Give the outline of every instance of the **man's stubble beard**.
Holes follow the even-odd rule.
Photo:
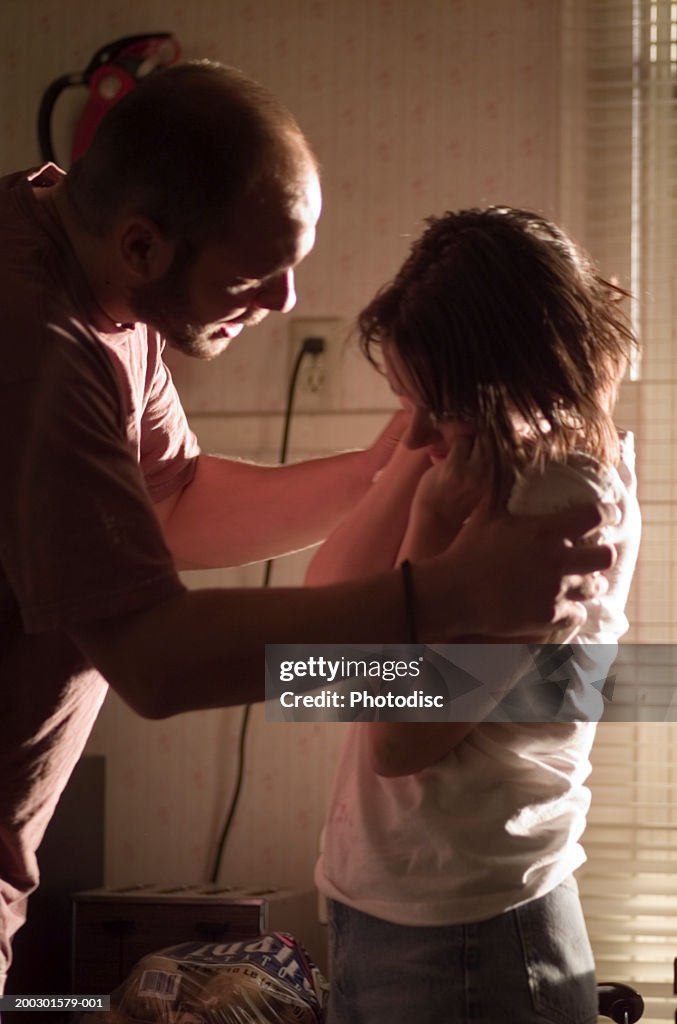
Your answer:
[[[158,282],[137,287],[130,292],[129,304],[135,318],[158,331],[171,347],[190,357],[206,360],[213,359],[224,351],[228,344],[228,339],[210,337],[209,331],[202,325],[195,324],[187,289],[187,275],[185,269],[171,267],[165,276]]]
[[[130,291],[128,301],[135,318],[158,331],[171,347],[190,357],[206,360],[211,360],[224,352],[229,345],[230,339],[219,334],[218,327],[197,323],[189,296],[188,273],[198,254],[197,246],[184,241],[177,249],[170,267],[162,280],[135,288]],[[268,310],[256,307],[238,320],[248,328],[259,323],[268,315]]]

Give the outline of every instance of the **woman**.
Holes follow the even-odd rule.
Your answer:
[[[541,722],[371,722],[351,725],[337,772],[315,881],[330,901],[332,991],[328,1024],[438,1024],[449,1021],[592,1023],[598,1014],[594,967],[573,873],[586,858],[579,843],[590,798],[585,784],[595,724],[584,719],[588,686],[583,672],[555,717]],[[594,597],[586,594],[587,621],[572,640],[584,662],[585,645],[614,644],[627,628],[624,608],[637,554],[640,530],[631,436],[618,434],[611,417],[619,385],[636,343],[619,304],[625,293],[599,277],[588,259],[560,229],[537,214],[506,207],[450,213],[431,220],[395,279],[378,294],[358,319],[367,358],[383,367],[410,420],[403,442],[364,500],[319,551],[309,569],[308,582],[316,585],[431,556],[453,540],[469,515],[488,515],[501,505],[523,515],[590,496],[614,496],[621,520],[612,532],[619,556]]]

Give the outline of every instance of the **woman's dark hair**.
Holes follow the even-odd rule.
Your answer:
[[[564,460],[574,448],[581,448],[605,462],[618,459],[618,438],[610,415],[616,388],[638,342],[619,303],[628,293],[600,277],[590,260],[560,228],[534,212],[504,207],[465,210],[428,219],[426,228],[393,281],[381,289],[357,318],[362,349],[373,364],[380,365],[377,348],[385,343],[395,350],[422,402],[436,417],[455,416],[471,419],[489,440],[495,464],[494,491],[498,493],[510,473],[547,459]],[[534,441],[527,446],[513,426],[515,412],[530,426]]]
[[[149,76],[111,108],[100,124],[85,155],[73,165],[66,178],[67,194],[82,225],[93,234],[104,235],[120,210],[149,216],[168,235],[201,244],[225,231],[234,205],[263,178],[293,185],[298,167],[307,162],[316,165],[309,147],[292,115],[263,87],[235,69],[207,60],[179,64]]]

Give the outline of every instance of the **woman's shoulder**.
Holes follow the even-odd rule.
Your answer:
[[[531,469],[517,478],[511,492],[507,510],[516,515],[538,514],[558,511],[577,504],[601,500],[613,500],[615,476],[612,468],[604,465],[593,457],[583,452],[573,452],[565,462],[551,461],[540,467]]]
[[[635,467],[634,436],[630,431],[619,431],[619,459],[616,465],[605,464],[585,451],[573,451],[565,461],[550,461],[541,467],[533,467],[516,479],[508,503],[508,510],[514,514],[537,514],[557,511],[573,505],[590,501],[618,501],[625,491],[633,492],[636,486]]]

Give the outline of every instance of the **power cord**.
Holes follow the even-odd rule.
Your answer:
[[[279,459],[280,465],[285,464],[287,457],[290,431],[299,372],[303,361],[306,355],[319,356],[325,351],[325,340],[320,337],[309,337],[304,340],[295,361],[290,378],[287,397],[286,410]],[[270,559],[266,564],[263,581],[264,587],[269,585],[274,559]]]
[[[230,803],[218,841],[210,882],[214,885],[218,880],[227,838],[230,832],[240,798],[244,776],[247,734],[250,719],[251,705],[245,705],[241,719],[238,740],[238,755],[236,779]],[[289,441],[298,377],[303,360],[307,355],[318,356],[325,351],[325,340],[320,337],[309,337],[304,340],[298,353],[291,373],[288,390],[282,439],[279,456],[279,465],[285,464],[287,458]],[[262,586],[269,587],[274,558],[266,562]]]

